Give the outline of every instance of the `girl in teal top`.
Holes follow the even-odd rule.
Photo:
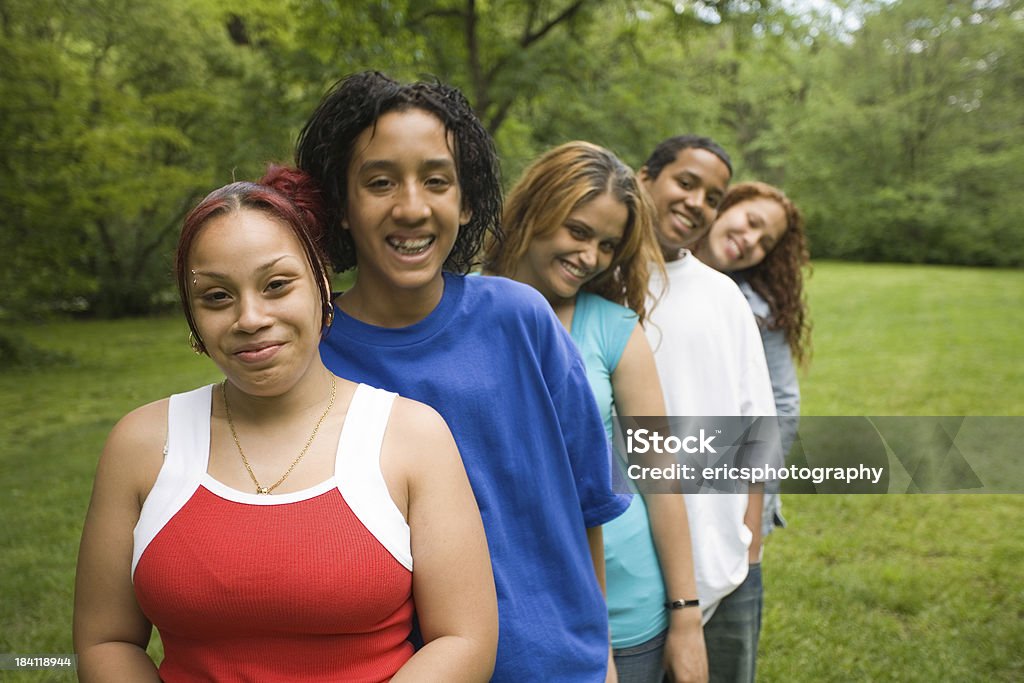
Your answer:
[[[504,240],[489,244],[484,264],[488,274],[503,275],[533,286],[546,298],[578,346],[610,439],[613,415],[664,415],[664,403],[651,349],[641,327],[646,314],[647,284],[650,266],[661,267],[661,259],[653,237],[653,207],[639,189],[633,172],[608,150],[585,142],[570,142],[549,151],[529,166],[506,200],[503,221]],[[620,681],[661,681],[666,673],[675,681],[700,681],[708,679],[699,608],[667,609],[666,602],[696,599],[688,523],[682,495],[637,495],[624,515],[603,526],[609,615],[615,659]]]

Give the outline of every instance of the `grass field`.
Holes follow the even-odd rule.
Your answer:
[[[822,496],[787,496],[784,509],[791,527],[770,537],[764,559],[766,600],[758,679],[765,681],[1015,681],[1024,679],[1024,538],[1019,530],[1024,514],[1024,495]],[[12,331],[40,347],[72,354],[72,362],[0,374],[0,610],[0,654],[70,654],[70,627],[75,557],[96,458],[108,430],[120,416],[137,405],[217,379],[218,373],[208,360],[195,357],[187,347],[185,324],[176,317],[112,322],[65,322],[17,327]],[[1024,272],[819,263],[810,284],[815,353],[811,369],[802,380],[806,415],[1024,415]],[[71,674],[0,671],[0,681],[73,681]]]

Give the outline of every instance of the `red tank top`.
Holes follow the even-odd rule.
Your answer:
[[[163,681],[381,681],[389,679],[414,652],[408,640],[412,620],[411,559],[404,555],[408,541],[394,525],[396,509],[391,501],[354,496],[352,507],[336,481],[341,475],[350,481],[357,471],[338,466],[335,477],[311,489],[277,496],[259,496],[232,490],[196,469],[208,458],[209,426],[209,386],[176,400],[169,413],[168,452],[156,486],[145,504],[136,533],[135,592],[141,609],[160,632],[166,654],[159,671]],[[379,447],[393,395],[361,386],[353,399],[338,448],[338,463],[354,457],[374,465],[361,471],[379,474]],[[205,423],[206,451],[203,457],[182,456],[181,446],[203,440],[185,432],[183,418],[195,429]],[[383,477],[360,486],[364,489],[380,488]]]

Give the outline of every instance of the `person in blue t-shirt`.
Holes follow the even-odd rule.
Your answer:
[[[612,491],[610,450],[580,356],[544,300],[532,288],[501,278],[465,277],[487,233],[496,233],[502,208],[496,156],[491,139],[460,92],[439,82],[404,84],[372,71],[343,79],[326,95],[300,134],[296,155],[298,166],[321,182],[333,232],[329,250],[336,271],[358,267],[353,287],[335,299],[336,316],[320,348],[327,367],[351,379],[387,389],[432,406],[448,422],[461,454],[484,521],[498,595],[499,639],[494,681],[603,681],[609,670],[608,621],[602,590],[604,570],[601,526],[623,513],[631,498]],[[420,621],[424,637],[438,626]]]
[[[666,411],[653,355],[641,325],[646,314],[648,268],[661,262],[653,232],[654,211],[631,170],[610,151],[586,142],[570,142],[546,152],[527,169],[508,197],[503,220],[504,239],[490,242],[485,256],[485,271],[532,285],[547,300],[580,349],[610,440],[613,411],[622,416],[661,416]],[[668,675],[669,681],[707,681],[707,660],[696,593],[686,509],[681,495],[635,496],[628,512],[604,526],[607,597],[615,662],[620,682],[659,683]]]

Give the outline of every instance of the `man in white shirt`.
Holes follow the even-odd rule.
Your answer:
[[[660,297],[645,327],[654,353],[669,416],[763,416],[776,414],[771,385],[757,324],[742,293],[731,279],[703,264],[689,251],[708,231],[733,173],[728,154],[711,139],[688,135],[667,139],[656,147],[639,174],[658,211],[657,237],[666,262],[666,281],[655,272],[650,291]],[[699,601],[702,609],[711,681],[754,681],[761,616],[762,590],[760,567],[763,484],[755,484],[748,494],[686,494],[686,503],[690,524]]]

